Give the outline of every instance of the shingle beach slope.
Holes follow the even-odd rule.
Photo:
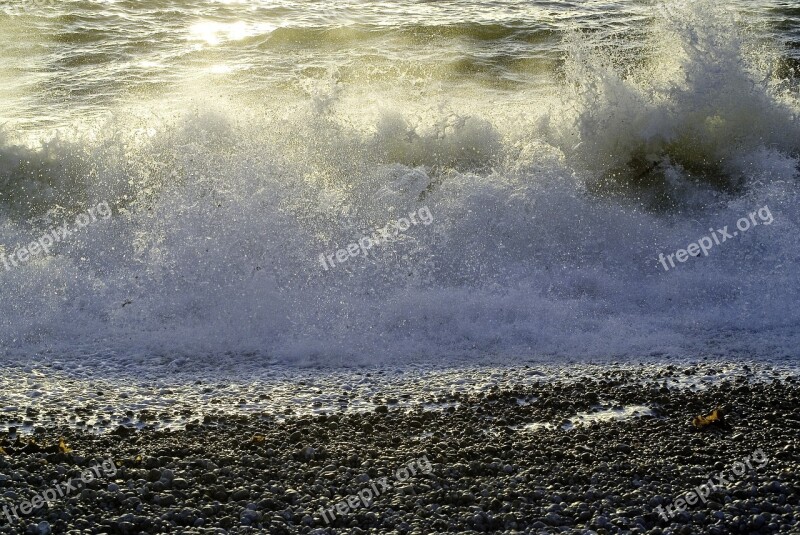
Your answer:
[[[174,379],[171,384],[72,377],[56,367],[14,369],[15,381],[7,380],[0,396],[0,437],[7,455],[0,454],[0,533],[387,533],[410,534],[443,533],[800,533],[800,380],[794,370],[720,363],[674,366],[589,366],[551,370],[525,366],[442,370],[298,372],[248,382]],[[109,459],[116,468],[30,514],[14,516],[13,508]],[[725,480],[703,498],[677,512],[674,502],[720,474]],[[727,425],[695,430],[691,418],[722,406]],[[424,456],[431,468],[397,480],[398,470]],[[369,488],[380,491],[364,503],[352,497]],[[765,461],[740,468],[758,450]],[[70,451],[56,448],[61,435]],[[336,511],[330,524],[320,513]],[[676,511],[669,519],[658,512]]]

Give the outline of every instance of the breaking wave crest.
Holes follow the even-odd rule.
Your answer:
[[[12,269],[0,268],[0,341],[8,354],[77,355],[99,353],[124,362],[156,355],[178,362],[214,361],[221,354],[247,355],[257,362],[353,363],[449,356],[507,358],[545,356],[586,358],[684,354],[796,356],[799,318],[797,173],[800,134],[796,87],[776,75],[778,56],[713,3],[704,1],[654,17],[642,58],[576,30],[565,36],[563,69],[547,89],[488,92],[443,80],[343,83],[335,69],[311,83],[271,87],[268,94],[227,92],[221,84],[183,94],[188,110],[165,98],[121,104],[111,117],[32,140],[7,129],[0,141],[0,239],[6,256],[96,203],[107,201],[114,213]],[[656,258],[768,204],[776,220],[703,257],[664,273]],[[343,249],[388,222],[425,206],[434,223],[415,227],[368,256],[351,256],[326,270],[318,257]]]

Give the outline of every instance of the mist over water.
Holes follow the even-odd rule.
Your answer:
[[[775,1],[721,8],[709,0],[675,5],[587,2],[298,3],[127,1],[101,3],[72,1],[26,8],[24,2],[0,6],[0,117],[0,243],[5,257],[103,200],[112,207],[112,218],[93,222],[44,253],[0,273],[0,344],[5,355],[94,355],[126,362],[157,354],[187,365],[228,355],[258,363],[348,364],[455,358],[624,358],[664,356],[796,358],[800,340],[798,202],[800,127],[797,76],[800,12]],[[775,218],[665,272],[657,256],[674,252],[766,205]],[[432,224],[412,226],[396,240],[325,270],[320,259],[425,206],[432,215]]]

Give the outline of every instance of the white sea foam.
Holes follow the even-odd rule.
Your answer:
[[[225,90],[225,84],[186,82],[171,95],[116,103],[113,116],[98,123],[86,118],[38,146],[19,132],[7,132],[0,146],[0,241],[7,251],[38,236],[49,214],[74,214],[101,200],[111,200],[115,216],[18,270],[0,273],[0,342],[7,356],[38,354],[124,362],[145,367],[152,359],[181,368],[195,361],[251,360],[300,364],[349,364],[443,358],[582,358],[704,355],[794,358],[800,345],[798,195],[798,99],[753,57],[753,37],[704,0],[679,15],[656,20],[649,32],[648,57],[639,63],[596,47],[578,32],[566,37],[564,79],[540,90],[503,91],[411,76],[358,83],[333,70],[329,80],[270,86],[269,94]],[[369,258],[322,273],[318,254],[424,205],[437,215],[433,224]],[[773,211],[775,223],[672,273],[658,269],[657,252],[681,247],[710,228],[765,204]]]

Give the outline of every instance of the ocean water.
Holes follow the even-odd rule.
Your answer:
[[[0,7],[0,359],[70,358],[135,363],[157,358],[182,366],[225,359],[268,364],[327,365],[492,359],[660,359],[709,357],[796,360],[800,352],[800,216],[798,185],[800,154],[800,9],[792,2],[495,1],[4,0]],[[363,250],[347,245],[381,236],[376,230],[399,221],[391,241]],[[688,259],[678,251],[695,242],[712,246]]]

